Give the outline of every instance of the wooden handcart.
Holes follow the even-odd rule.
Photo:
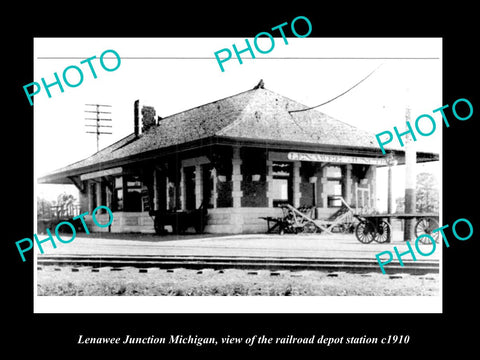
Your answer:
[[[303,207],[296,209],[288,205],[282,205],[283,216],[279,217],[259,217],[262,219],[266,220],[268,229],[266,233],[278,233],[282,235],[286,233],[291,233],[295,234],[301,232],[317,232],[317,227],[313,224],[307,224],[311,219],[311,215],[312,209],[307,207]]]
[[[416,219],[415,229],[415,236],[418,237],[423,234],[428,234],[438,243],[439,233],[437,232],[431,232],[439,227],[438,222],[439,218],[438,214],[432,213],[412,213],[410,214],[356,214],[354,215],[359,221],[355,228],[355,234],[358,241],[365,244],[370,243],[374,240],[379,243],[390,242],[392,230],[391,225],[391,220],[395,218],[404,220],[409,219]],[[431,241],[426,237],[421,237],[419,241],[422,243],[427,244]]]
[[[331,234],[335,228],[337,231],[348,232],[353,228],[353,210],[344,202],[343,198],[339,197],[342,201],[342,205],[336,212],[326,219],[313,219],[313,215],[314,207],[304,207],[296,208],[289,204],[282,205],[283,217],[260,217],[267,221],[268,233],[272,233],[277,232],[281,234],[288,233],[321,233],[322,231]]]

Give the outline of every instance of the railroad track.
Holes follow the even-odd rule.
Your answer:
[[[172,269],[176,268],[197,269],[213,268],[217,270],[224,269],[281,270],[300,271],[304,270],[323,271],[343,271],[353,273],[380,272],[378,262],[372,259],[350,258],[316,258],[300,257],[296,258],[276,257],[215,256],[141,256],[127,255],[123,256],[97,255],[39,255],[37,259],[37,266],[46,266],[50,265],[84,267],[113,267],[117,268],[126,267]],[[417,275],[422,275],[428,273],[439,273],[439,261],[430,261],[404,262],[403,268],[399,263],[392,262],[385,267],[386,273],[390,274],[399,273],[405,273]]]

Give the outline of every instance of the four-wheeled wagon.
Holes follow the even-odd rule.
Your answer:
[[[392,231],[391,222],[393,218],[404,220],[416,220],[415,229],[415,235],[417,238],[424,234],[431,236],[437,243],[438,241],[439,233],[432,231],[439,227],[438,222],[439,218],[438,214],[430,213],[413,213],[409,214],[356,214],[354,215],[359,221],[355,228],[354,232],[359,242],[367,244],[375,240],[378,243],[391,242],[391,235]],[[430,243],[430,240],[426,237],[421,237],[419,241],[426,244]]]

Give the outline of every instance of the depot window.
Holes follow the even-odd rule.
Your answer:
[[[119,211],[134,212],[139,212],[148,210],[145,204],[149,203],[144,200],[148,198],[148,190],[141,180],[139,176],[133,175],[125,175],[123,176],[115,177],[114,186],[115,210]]]
[[[287,204],[292,202],[292,163],[284,162],[273,162],[273,171],[272,188],[273,206],[276,207],[280,205]]]
[[[343,191],[343,187],[342,170],[340,166],[327,166],[325,172],[327,180],[326,187],[326,192],[328,204],[329,208],[335,207],[339,207],[342,205],[341,200],[336,196],[342,196]]]

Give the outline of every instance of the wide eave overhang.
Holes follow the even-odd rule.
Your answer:
[[[186,143],[170,146],[135,154],[116,159],[112,159],[95,163],[87,166],[80,166],[72,169],[56,171],[38,178],[38,184],[77,184],[79,176],[84,174],[153,160],[158,158],[165,157],[184,152],[216,145],[224,145],[248,147],[262,147],[267,149],[288,151],[289,150],[353,156],[362,156],[376,158],[382,158],[384,156],[379,148],[324,144],[320,144],[304,142],[282,141],[271,139],[237,138],[218,136],[210,137],[196,140]],[[439,155],[436,153],[417,151],[417,163],[439,161]],[[396,160],[398,165],[405,164],[405,151],[401,149],[387,149],[388,153],[392,153]]]

